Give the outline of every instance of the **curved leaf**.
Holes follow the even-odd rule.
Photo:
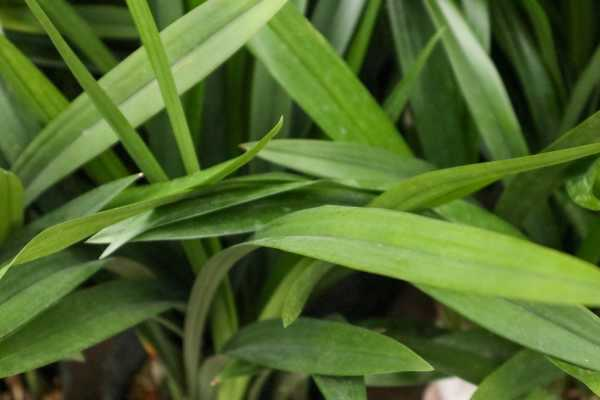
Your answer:
[[[332,206],[325,206],[293,213],[277,220],[256,234],[250,244],[275,248],[337,264],[362,271],[444,288],[485,294],[555,303],[600,304],[597,288],[600,283],[600,272],[592,265],[567,255],[518,239],[505,235],[410,214],[379,209]],[[488,243],[494,243],[493,249]]]
[[[223,351],[230,356],[272,368],[295,372],[339,376],[355,376],[403,371],[430,371],[431,366],[401,343],[378,333],[344,323],[302,318],[288,328],[284,328],[278,320],[269,320],[255,323],[241,329],[226,345]]]

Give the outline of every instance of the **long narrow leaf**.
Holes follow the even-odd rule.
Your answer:
[[[27,4],[46,31],[78,81],[88,94],[97,108],[118,135],[130,155],[151,182],[167,181],[166,175],[140,136],[102,88],[68,45],[40,5],[37,0],[26,0]]]
[[[172,74],[167,56],[150,9],[146,0],[128,0],[127,3],[140,34],[141,39],[153,69],[155,73],[171,124],[184,165],[188,174],[196,172],[201,168],[199,163],[191,133],[186,118],[182,103],[178,94],[174,78]]]
[[[0,273],[5,273],[11,266],[34,260],[47,255],[55,253],[85,239],[106,227],[150,209],[179,200],[198,187],[219,181],[251,160],[256,154],[280,129],[282,122],[281,120],[252,150],[236,158],[191,175],[164,183],[151,185],[142,192],[139,201],[126,205],[87,216],[73,219],[46,229],[35,237],[7,264],[2,267]]]
[[[267,68],[273,76],[324,131],[327,135],[335,140],[361,142],[377,147],[382,147],[399,154],[407,155],[411,152],[389,119],[336,53],[292,4],[287,4],[250,42],[250,48]],[[327,80],[323,74],[323,70],[327,70]]]
[[[103,340],[144,320],[165,311],[173,305],[173,298],[166,296],[153,282],[133,281],[119,281],[101,285],[72,294],[40,316],[23,327],[19,332],[0,342],[0,376],[7,377],[42,366],[69,356]]]
[[[9,234],[22,226],[24,218],[24,207],[23,188],[18,178],[10,172],[0,169],[0,244],[5,241]]]
[[[179,94],[183,92],[201,80],[244,43],[282,6],[284,0],[225,0],[210,0],[186,15],[168,28],[161,35],[171,64]],[[87,95],[82,95],[64,112],[43,130],[15,164],[15,172],[22,178],[27,189],[27,198],[30,203],[50,186],[116,142],[116,135],[102,118]],[[153,73],[142,48],[130,56],[100,81],[101,86],[106,89],[114,102],[119,105],[132,125],[138,126],[164,107]],[[192,40],[180,40],[184,36]]]
[[[527,145],[522,134],[520,126],[498,72],[472,31],[452,1],[448,0],[435,1],[427,0],[426,5],[438,29],[444,26],[448,26],[448,33],[444,35],[443,42],[458,81],[475,122],[490,154],[493,159],[502,159],[526,155],[528,151]]]
[[[245,327],[228,342],[224,349],[225,354],[261,365],[293,372],[340,376],[353,376],[404,371],[428,371],[432,368],[421,358],[399,342],[374,332],[343,323],[311,319],[301,319],[289,328],[284,328],[278,320],[262,321]]]

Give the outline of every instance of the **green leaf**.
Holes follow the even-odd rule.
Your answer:
[[[45,124],[50,121],[58,115],[67,107],[68,103],[66,99],[58,90],[27,57],[4,36],[0,34],[0,74],[15,92],[17,96],[21,101],[37,118],[41,122]]]
[[[54,85],[23,53],[4,37],[0,35],[0,74],[13,91],[20,102],[38,122],[45,126],[69,106],[68,100]],[[86,165],[86,171],[94,179],[99,182],[106,182],[123,177],[128,175],[126,167],[122,164],[117,156],[109,150],[102,154],[96,159]],[[11,155],[11,162],[16,160],[22,153],[24,149],[39,132],[39,128],[35,126],[30,128],[32,132],[21,132],[21,147]]]
[[[489,5],[487,0],[461,0],[461,4],[466,20],[482,46],[487,53],[490,53],[491,41],[490,3]]]
[[[326,400],[367,400],[367,394],[364,379],[363,377],[337,377],[318,375],[312,377]]]
[[[126,39],[130,40],[137,39],[138,35],[129,13],[125,7],[105,4],[80,4],[71,6],[75,11],[86,23],[97,36],[107,39]],[[46,33],[26,6],[16,5],[12,5],[7,7],[0,6],[0,22],[5,30],[34,34]]]
[[[23,188],[20,181],[15,175],[10,172],[0,169],[0,244],[6,240],[9,235],[23,224],[24,216],[24,203]]]
[[[488,330],[534,350],[562,359],[589,369],[600,370],[600,357],[596,356],[600,347],[598,339],[600,330],[600,319],[593,313],[582,306],[570,306],[548,305],[526,302],[521,302],[495,297],[484,296],[441,289],[420,285],[420,289],[440,302],[450,307]]]
[[[367,189],[383,190],[388,188],[398,181],[432,169],[426,162],[415,158],[399,156],[384,149],[355,143],[332,142],[321,140],[291,139],[274,140],[259,153],[258,157],[285,167],[311,175],[333,179],[348,186]],[[244,149],[251,144],[245,144]]]
[[[171,124],[182,160],[187,173],[193,173],[198,171],[200,167],[190,129],[188,125],[182,103],[179,97],[173,75],[171,71],[167,55],[147,0],[128,0],[127,4],[137,27],[145,50],[155,73]]]
[[[353,376],[404,371],[428,371],[432,368],[417,355],[400,343],[392,339],[371,331],[344,323],[310,319],[300,319],[289,328],[284,328],[278,320],[269,320],[255,323],[243,328],[227,343],[224,349],[225,354],[271,368],[311,374],[342,376]]]
[[[451,376],[457,376],[470,382],[477,384],[498,367],[502,363],[515,353],[517,346],[486,331],[478,329],[449,333],[430,338],[417,337],[391,334],[413,349],[433,365],[435,371],[445,373]]]
[[[184,92],[206,76],[248,40],[283,4],[284,0],[225,0],[210,0],[192,11],[164,30],[161,36],[171,64],[179,94]],[[29,203],[49,187],[104,150],[117,142],[117,137],[100,115],[87,95],[82,95],[72,103],[67,110],[49,124],[30,145],[14,166],[15,172],[22,178],[27,189],[27,198]],[[133,126],[138,126],[164,107],[159,89],[144,51],[140,48],[103,78],[100,83],[115,103],[122,107],[124,114]],[[179,40],[184,36],[191,40]]]
[[[3,132],[2,141],[0,141],[0,153],[11,165],[17,159],[32,138],[39,127],[34,115],[23,107],[23,103],[18,100],[12,88],[7,85],[2,76],[0,76],[0,118],[3,122]],[[0,53],[2,44],[2,38],[0,35]]]
[[[499,368],[482,381],[477,390],[473,395],[472,400],[519,399],[537,387],[548,384],[561,375],[560,371],[542,355],[528,350],[523,350],[514,356]]]
[[[580,381],[586,385],[595,395],[600,395],[600,372],[590,370],[578,367],[572,364],[564,362],[550,357],[550,361],[556,366],[569,375]]]
[[[398,121],[409,99],[409,97],[414,90],[418,83],[420,75],[432,54],[445,29],[441,29],[433,36],[429,40],[423,49],[419,53],[413,64],[407,70],[402,79],[393,89],[386,99],[383,106],[385,111],[393,121]]]
[[[600,160],[597,159],[582,173],[567,180],[566,185],[567,192],[572,200],[581,207],[596,211],[600,210],[600,200],[597,195],[597,190],[596,185],[600,178],[598,175],[600,171]]]
[[[377,207],[402,209],[403,210],[420,209],[434,207],[465,196],[477,191],[493,182],[513,174],[552,166],[565,163],[598,153],[600,149],[600,144],[592,144],[559,150],[505,160],[494,161],[450,168],[428,172],[403,181],[394,186],[374,201],[373,205]]]
[[[400,155],[410,155],[410,150],[396,130],[389,119],[346,65],[322,37],[292,4],[287,4],[249,43],[250,49],[288,93],[324,131],[324,133],[335,140],[365,143],[377,147],[383,147]],[[324,69],[328,71],[327,76],[323,74]]]
[[[323,2],[317,2],[315,8],[312,12],[311,23],[328,41],[338,54],[343,55],[348,47],[360,19],[363,10],[368,2],[364,0],[357,0],[350,2],[339,0],[332,0]]]
[[[128,187],[136,181],[141,176],[138,175],[120,179],[98,187],[74,199],[60,207],[43,215],[12,235],[10,239],[0,254],[0,260],[14,257],[24,245],[43,230],[53,225],[59,224],[68,220],[90,215],[101,210]]]
[[[172,297],[165,296],[152,282],[136,281],[116,281],[80,291],[70,295],[40,316],[24,326],[15,334],[0,342],[0,377],[6,377],[46,365],[64,358],[89,347],[170,308],[172,304]]]
[[[34,260],[41,257],[55,253],[91,236],[106,227],[143,212],[181,199],[199,187],[218,182],[251,160],[256,154],[280,129],[282,122],[281,120],[253,149],[236,158],[214,166],[191,175],[163,183],[150,185],[136,192],[137,201],[115,208],[90,215],[73,219],[51,227],[45,230],[32,239],[11,261],[0,269],[0,274],[6,272],[11,266]]]
[[[150,230],[134,238],[133,241],[190,240],[191,239],[234,235],[252,232],[265,226],[273,220],[296,210],[314,207],[325,203],[329,204],[352,205],[364,205],[370,200],[371,196],[358,192],[334,188],[321,188],[315,187],[315,190],[300,190],[287,194],[279,195],[272,198],[266,198],[197,217],[187,219]]]
[[[484,208],[478,205],[468,201],[455,201],[436,207],[433,211],[447,221],[455,223],[462,224],[495,232],[505,234],[519,238],[525,239],[526,237],[523,233],[512,225],[488,211]]]
[[[364,189],[381,190],[396,186],[396,182],[434,168],[420,159],[406,158],[401,158],[384,150],[358,144],[312,140],[275,140],[259,153],[259,157],[292,169],[305,173],[335,180],[345,185]],[[515,228],[492,213],[467,201],[455,201],[436,207],[435,212],[450,221],[457,222],[468,221],[470,225],[501,232],[522,236]]]
[[[534,31],[540,50],[543,59],[552,77],[557,88],[557,91],[561,99],[564,99],[565,93],[564,84],[560,69],[556,52],[556,47],[554,42],[552,28],[548,17],[544,9],[538,0],[525,0],[519,3],[525,9]]]
[[[43,9],[56,24],[58,28],[93,64],[97,66],[102,73],[108,72],[118,64],[116,57],[112,54],[110,50],[99,38],[88,24],[66,0],[39,0],[39,4],[43,7]]]
[[[541,144],[546,145],[556,138],[559,128],[561,110],[559,106],[560,98],[557,93],[555,84],[535,46],[534,40],[529,33],[529,27],[521,18],[518,12],[518,4],[511,2],[491,2],[495,23],[498,27],[495,31],[495,36],[504,52],[508,57],[515,69],[521,83],[521,87],[524,92],[535,127],[541,140]]]
[[[420,75],[410,99],[420,143],[422,145],[425,158],[438,166],[443,167],[464,164],[476,160],[478,150],[475,135],[471,134],[472,129],[467,109],[462,97],[447,56],[443,48],[437,47],[424,67]],[[391,25],[397,58],[405,75],[416,62],[427,43],[436,31],[426,10],[424,2],[418,1],[404,1],[388,0],[386,4]]]
[[[354,35],[348,49],[346,57],[348,65],[353,72],[358,75],[364,61],[377,21],[378,16],[382,5],[382,0],[373,0],[368,1],[362,14],[361,19]]]
[[[405,213],[378,209],[330,206],[296,212],[275,221],[265,229],[258,232],[249,244],[270,247],[345,266],[357,270],[454,290],[555,303],[598,304],[600,300],[594,282],[600,283],[600,274],[594,266],[567,255],[509,236]],[[491,249],[488,243],[495,243]]]
[[[501,196],[497,206],[497,212],[511,223],[521,226],[533,209],[537,209],[564,178],[568,163],[541,170],[529,172],[512,179]],[[574,128],[560,136],[556,141],[546,148],[544,152],[560,150],[599,142],[600,113],[596,113]]]
[[[448,31],[443,38],[443,42],[459,85],[481,136],[492,159],[503,159],[527,155],[528,151],[527,145],[522,134],[519,124],[500,76],[491,60],[454,4],[451,0],[432,1],[428,0],[427,4],[428,10],[438,29],[447,25]]]
[[[284,302],[282,306],[281,315],[284,327],[288,327],[298,319],[313,290],[325,275],[331,271],[334,265],[320,261],[311,261],[309,265],[305,265],[306,258],[301,260],[294,268],[300,267],[301,271],[296,277],[291,270],[289,274],[295,277],[294,281],[290,285]]]
[[[595,51],[587,65],[578,78],[572,90],[565,109],[560,128],[561,132],[566,131],[575,125],[579,120],[585,107],[597,84],[600,80],[600,73],[598,72],[600,68],[600,45]]]
[[[57,257],[49,257],[24,266],[9,273],[6,278],[0,281],[0,291],[2,295],[0,302],[0,341],[43,312],[69,293],[95,273],[103,266],[105,262],[93,262],[82,264],[80,260],[61,256]]]
[[[217,191],[152,210],[109,227],[100,232],[88,241],[92,243],[111,243],[103,254],[103,257],[108,256],[122,246],[136,237],[150,230],[163,226],[205,215],[256,200],[299,189],[314,184],[310,181],[303,181],[282,184],[258,185],[230,190]]]
[[[152,183],[168,180],[168,178],[143,140],[107,93],[98,83],[63,38],[37,0],[25,0],[34,15],[47,32],[60,54],[79,83],[90,97],[95,106],[108,122],[120,139],[129,154],[141,170]]]

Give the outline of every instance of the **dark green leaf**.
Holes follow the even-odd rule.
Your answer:
[[[119,281],[101,285],[72,294],[26,325],[15,334],[0,342],[0,376],[6,377],[48,364],[76,353],[171,307],[173,298],[166,296],[154,284],[141,281]]]
[[[300,319],[289,328],[284,328],[278,320],[270,320],[256,323],[242,329],[224,348],[224,352],[228,355],[272,368],[295,372],[340,376],[353,376],[404,371],[427,371],[432,368],[417,355],[399,342],[374,332],[343,323],[309,319]]]

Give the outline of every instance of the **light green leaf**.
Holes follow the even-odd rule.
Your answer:
[[[410,155],[410,150],[396,130],[389,119],[346,65],[322,37],[292,4],[287,4],[249,43],[250,49],[288,93],[324,131],[327,135],[335,140],[359,142],[385,148],[400,155]],[[325,77],[323,70],[328,71]]]
[[[504,400],[519,399],[537,387],[548,384],[561,375],[560,370],[550,363],[544,356],[529,350],[523,350],[514,356],[486,378],[482,381],[477,390],[473,395],[472,400]]]
[[[255,323],[243,328],[226,344],[224,351],[227,355],[276,369],[313,374],[341,376],[353,376],[404,371],[428,371],[432,368],[417,355],[399,342],[369,330],[344,323],[302,318],[288,328],[284,328],[278,320],[269,320]]]
[[[275,221],[265,229],[258,232],[250,244],[270,247],[337,264],[362,271],[449,289],[554,303],[587,304],[599,304],[600,299],[595,286],[600,284],[600,274],[594,266],[567,255],[509,236],[405,213],[378,209],[330,206],[296,212]],[[491,249],[488,243],[495,243]]]
[[[600,144],[591,144],[567,149],[559,150],[505,160],[494,161],[450,168],[428,172],[400,182],[374,201],[373,205],[377,207],[401,209],[405,210],[429,208],[460,198],[475,192],[493,182],[517,173],[553,166],[596,154],[600,151]]]
[[[326,400],[367,400],[367,394],[364,379],[363,377],[337,377],[318,375],[312,377]]]
[[[62,359],[91,346],[170,308],[174,298],[166,296],[153,282],[135,281],[117,281],[104,284],[72,294],[26,325],[15,334],[0,342],[0,376],[5,377],[43,366]]]
[[[24,203],[23,188],[19,179],[11,172],[0,169],[0,244],[4,242],[11,233],[22,226],[24,217]]]
[[[355,143],[332,142],[321,140],[293,139],[281,139],[273,141],[259,153],[258,157],[285,167],[311,175],[332,179],[352,187],[377,190],[385,190],[398,181],[433,169],[426,162],[412,157],[400,156],[384,149]],[[242,146],[247,148],[248,144]]]
[[[0,302],[0,341],[17,330],[22,326],[53,305],[73,290],[101,268],[105,262],[93,262],[82,264],[80,260],[73,257],[57,256],[59,257],[49,257],[27,265],[13,271],[0,281],[0,291],[2,295]]]
[[[509,98],[500,76],[491,60],[454,4],[451,0],[427,1],[428,10],[438,29],[447,25],[448,31],[443,38],[443,42],[458,82],[482,138],[488,151],[493,159],[504,159],[514,157],[523,156],[528,153],[528,149]]]
[[[286,167],[308,174],[331,179],[348,186],[374,190],[383,190],[396,186],[397,182],[421,173],[429,171],[434,168],[425,162],[414,158],[402,158],[384,150],[358,144],[312,140],[275,140],[259,153],[259,157]],[[436,207],[435,212],[450,221],[464,223],[468,221],[470,225],[500,232],[521,235],[516,229],[492,213],[472,203],[465,201],[455,201]]]
[[[490,4],[488,4],[488,0],[461,0],[461,4],[466,20],[486,52],[489,53],[491,45],[491,34],[490,9]]]
[[[127,4],[140,34],[141,39],[157,79],[170,121],[171,125],[186,172],[190,174],[198,171],[200,167],[190,129],[188,125],[182,103],[179,96],[164,46],[149,6],[146,0],[128,0]]]
[[[184,92],[206,76],[248,40],[283,4],[285,0],[210,0],[192,11],[166,29],[161,36],[171,64],[179,94]],[[27,198],[29,202],[59,180],[116,142],[116,136],[94,108],[93,104],[87,95],[82,95],[64,112],[44,129],[15,164],[15,171],[23,180],[27,188]],[[100,84],[119,107],[133,126],[138,126],[164,107],[156,81],[144,51],[140,48],[101,80]],[[192,40],[180,40],[184,36]]]

